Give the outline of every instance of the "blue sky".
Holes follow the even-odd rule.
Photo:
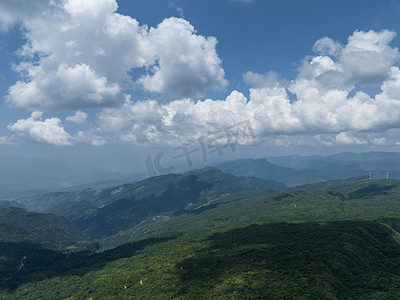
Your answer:
[[[378,150],[396,152],[400,144],[400,118],[399,23],[400,5],[398,1],[302,1],[160,0],[117,1],[113,0],[60,0],[16,1],[2,0],[0,7],[0,153],[28,155],[99,155],[121,149],[126,153],[136,153],[142,160],[149,152],[153,155],[163,149],[173,155],[173,149],[191,140],[199,144],[199,140],[243,121],[249,121],[257,139],[238,141],[238,156],[257,156],[296,153],[304,154]],[[220,144],[228,142],[221,137]]]

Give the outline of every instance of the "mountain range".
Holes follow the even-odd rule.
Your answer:
[[[30,158],[8,155],[0,155],[0,200],[14,200],[24,196],[54,192],[65,192],[89,188],[96,189],[103,189],[145,179],[148,175],[135,169],[142,169],[137,167],[138,163],[117,155],[111,159],[84,157],[72,157]],[[228,162],[213,164],[218,168],[227,173],[239,176],[252,176],[282,182],[289,187],[328,180],[355,177],[368,175],[370,171],[374,178],[400,178],[400,158],[398,153],[388,152],[370,152],[366,153],[343,153],[326,156],[300,156],[296,155],[276,157],[268,157],[260,159],[240,159]]]
[[[281,299],[285,298],[340,299],[395,299],[400,297],[400,201],[400,179],[370,178],[366,172],[389,169],[388,159],[396,162],[396,154],[367,153],[363,154],[344,154],[327,157],[290,157],[258,159],[244,159],[222,164],[218,168],[210,167],[179,174],[167,174],[111,187],[88,188],[21,197],[12,201],[0,201],[0,299],[44,299],[85,298],[189,299],[201,297],[212,299]],[[335,161],[338,167],[352,161],[347,170],[360,170],[361,177],[341,178],[338,173],[315,169],[324,159],[332,169]],[[390,171],[394,175],[397,167],[393,162]],[[299,186],[300,180],[308,184]]]
[[[215,168],[205,168],[184,174],[171,174],[154,177],[138,182],[105,189],[88,189],[71,192],[60,192],[34,196],[24,197],[17,201],[21,206],[31,211],[53,213],[68,219],[78,228],[82,230],[92,238],[96,238],[116,233],[121,230],[129,228],[147,218],[166,212],[181,210],[195,210],[222,201],[227,201],[241,192],[254,193],[261,191],[275,191],[285,188],[285,184],[253,177],[238,177],[224,173]]]
[[[274,157],[270,157],[259,159],[241,159],[217,165],[218,168],[227,173],[243,176],[253,176],[283,182],[289,187],[297,186],[329,180],[341,179],[372,175],[370,176],[377,179],[394,178],[400,178],[400,153],[382,152],[369,152],[367,153],[343,153],[326,156],[314,156],[304,157],[297,155]]]

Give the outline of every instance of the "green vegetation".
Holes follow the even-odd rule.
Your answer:
[[[9,207],[0,209],[0,286],[12,286],[20,284],[28,274],[32,274],[44,269],[60,260],[61,257],[68,253],[90,247],[92,243],[83,240],[81,233],[65,219],[52,214],[45,214],[28,212],[20,208]]]
[[[168,175],[151,178],[144,181],[107,190],[85,190],[72,193],[44,195],[43,202],[50,199],[49,207],[68,207],[80,217],[67,216],[85,232],[97,236],[97,240],[84,241],[67,220],[50,214],[28,213],[21,209],[7,208],[0,209],[0,220],[8,220],[6,229],[1,229],[0,258],[1,275],[0,299],[290,299],[400,299],[400,180],[372,180],[363,177],[346,180],[329,181],[288,189],[270,181],[253,178],[238,178],[211,168],[182,175]],[[56,228],[47,232],[46,238],[41,234],[27,234],[28,229],[40,232],[41,228]],[[10,220],[15,213],[21,214],[12,225]],[[34,205],[35,199],[24,199],[30,205]],[[38,223],[41,215],[46,222]],[[26,223],[37,224],[30,228]]]
[[[28,212],[21,208],[9,207],[7,208],[0,208],[0,241],[3,242],[19,243],[24,242],[30,242],[43,245],[48,248],[57,248],[60,246],[66,246],[78,240],[82,240],[82,236],[80,232],[64,218],[51,214],[47,214]]]
[[[42,212],[50,212],[65,217],[86,234],[94,239],[114,234],[122,230],[130,228],[149,217],[156,216],[162,213],[180,210],[191,210],[223,200],[236,199],[236,193],[245,191],[248,195],[266,191],[271,192],[285,188],[284,184],[253,177],[238,177],[223,173],[219,170],[214,168],[207,168],[185,174],[170,174],[151,178],[135,183],[104,190],[94,190],[90,189],[66,193],[52,193],[44,195],[22,198],[19,202],[24,205],[27,209]]]
[[[176,215],[170,213],[147,219],[129,230],[122,231],[115,235],[109,237],[99,242],[106,248],[114,247],[126,241],[141,239],[151,236],[162,236],[169,233],[181,234],[197,230],[211,230],[237,227],[257,223],[292,222],[324,222],[346,220],[375,220],[381,218],[398,218],[400,210],[400,180],[371,180],[367,178],[352,179],[320,183],[274,193],[264,193],[251,196],[245,192],[236,194],[237,198],[230,201],[220,203],[215,207],[204,209],[200,214],[187,213]],[[366,191],[374,189],[380,190],[375,193]]]
[[[141,243],[127,245],[98,254],[87,255],[77,254],[73,264],[64,261],[62,268],[55,266],[36,271],[37,278],[8,291],[4,290],[1,298],[6,299],[163,299],[289,299],[394,299],[400,297],[400,245],[394,237],[395,232],[391,228],[374,222],[349,221],[345,222],[288,224],[282,223],[255,225],[214,233],[188,234],[167,240],[146,240]]]

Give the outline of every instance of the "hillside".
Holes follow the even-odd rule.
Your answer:
[[[265,159],[241,159],[230,162],[228,162],[218,165],[217,167],[224,172],[238,176],[252,176],[286,183],[285,184],[289,187],[297,186],[310,183],[319,182],[324,180],[319,172],[311,169],[297,169],[279,166],[270,162]]]
[[[217,205],[208,207],[204,210],[196,212],[187,212],[177,215],[162,214],[154,218],[149,218],[129,230],[123,231],[100,242],[105,248],[113,247],[127,241],[171,233],[180,234],[198,230],[210,230],[236,227],[256,223],[295,222],[322,222],[346,220],[374,220],[382,218],[400,218],[400,180],[371,180],[367,178],[355,178],[353,179],[343,180],[320,183],[284,190],[276,193],[260,193],[256,195],[250,195]]]
[[[366,153],[342,153],[325,156],[305,156],[295,155],[270,157],[259,159],[240,159],[218,165],[216,166],[224,172],[238,176],[253,176],[283,182],[289,187],[294,187],[306,184],[315,183],[324,181],[366,176],[371,172],[373,178],[378,179],[386,179],[386,177],[393,179],[400,178],[400,154],[391,152],[368,152]]]
[[[306,157],[296,155],[277,157],[270,157],[266,159],[270,162],[276,164],[282,167],[291,168],[298,170],[305,169],[310,169],[318,172],[325,180],[342,179],[353,177],[366,176],[371,171],[373,177],[377,179],[385,179],[388,174],[390,178],[400,178],[400,154],[393,152],[367,152],[365,153],[342,153],[325,156],[317,156],[317,155]]]
[[[10,207],[6,208],[0,208],[0,227],[1,225],[0,238],[0,242],[13,242],[13,243],[29,241],[29,242],[38,243],[50,247],[61,245],[69,245],[75,241],[81,239],[82,237],[79,231],[69,222],[64,218],[51,214],[47,214],[28,212],[21,208]]]
[[[59,204],[75,205],[86,199],[92,206],[108,204],[94,210],[84,211],[85,205],[77,205],[85,219],[80,228],[99,239],[77,243],[71,240],[58,248],[44,247],[46,241],[23,241],[27,233],[21,233],[22,239],[1,244],[9,253],[1,258],[3,271],[0,287],[0,299],[77,298],[193,299],[201,296],[210,299],[277,299],[281,298],[310,299],[395,299],[400,297],[400,180],[375,180],[364,177],[316,183],[273,192],[270,187],[283,188],[272,181],[228,175],[212,167],[182,174],[172,174],[150,178],[141,182],[104,190],[85,190],[73,193],[52,194],[48,204],[55,208]],[[141,222],[132,221],[140,210]],[[32,213],[40,217],[44,214]]]
[[[268,180],[256,178],[239,178],[232,175],[226,174],[215,168],[207,168],[184,174],[171,174],[154,177],[132,184],[127,184],[104,190],[96,190],[88,189],[74,192],[62,193],[53,193],[22,198],[18,201],[29,210],[41,212],[50,212],[67,218],[76,226],[92,237],[103,237],[131,227],[147,218],[155,216],[165,212],[171,212],[179,210],[192,210],[204,206],[238,197],[236,193],[254,194],[263,191],[271,192],[285,187],[282,183],[278,183]]]
[[[9,207],[0,209],[0,286],[11,286],[21,282],[21,278],[25,276],[26,270],[29,270],[33,265],[37,267],[32,269],[36,271],[38,267],[42,268],[48,264],[54,263],[54,253],[61,251],[57,256],[62,255],[62,252],[74,250],[89,246],[90,244],[82,241],[83,237],[80,232],[65,219],[52,214],[45,214],[28,212],[20,208]]]
[[[286,299],[395,299],[400,297],[400,246],[397,232],[387,226],[374,222],[349,221],[345,222],[292,224],[280,223],[248,226],[213,233],[191,234],[165,239],[151,240],[130,244],[98,254],[78,253],[71,257],[75,262],[64,261],[61,266],[59,258],[55,258],[54,264],[36,270],[37,278],[30,278],[30,282],[17,286],[15,290],[3,290],[0,294],[3,299],[72,298],[155,299]]]

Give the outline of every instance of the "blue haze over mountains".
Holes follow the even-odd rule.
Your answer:
[[[124,158],[108,158],[68,157],[30,158],[8,155],[0,155],[0,200],[8,200],[31,194],[37,194],[55,191],[69,191],[87,188],[104,188],[137,181],[148,177],[143,168],[136,167],[141,162],[128,161]],[[259,159],[239,159],[222,163],[212,163],[224,172],[238,176],[252,176],[276,181],[283,182],[289,187],[329,180],[363,176],[367,176],[371,170],[372,177],[377,178],[400,178],[400,154],[393,152],[370,152],[366,153],[342,153],[326,156],[305,156],[293,155],[277,157],[270,157]]]

